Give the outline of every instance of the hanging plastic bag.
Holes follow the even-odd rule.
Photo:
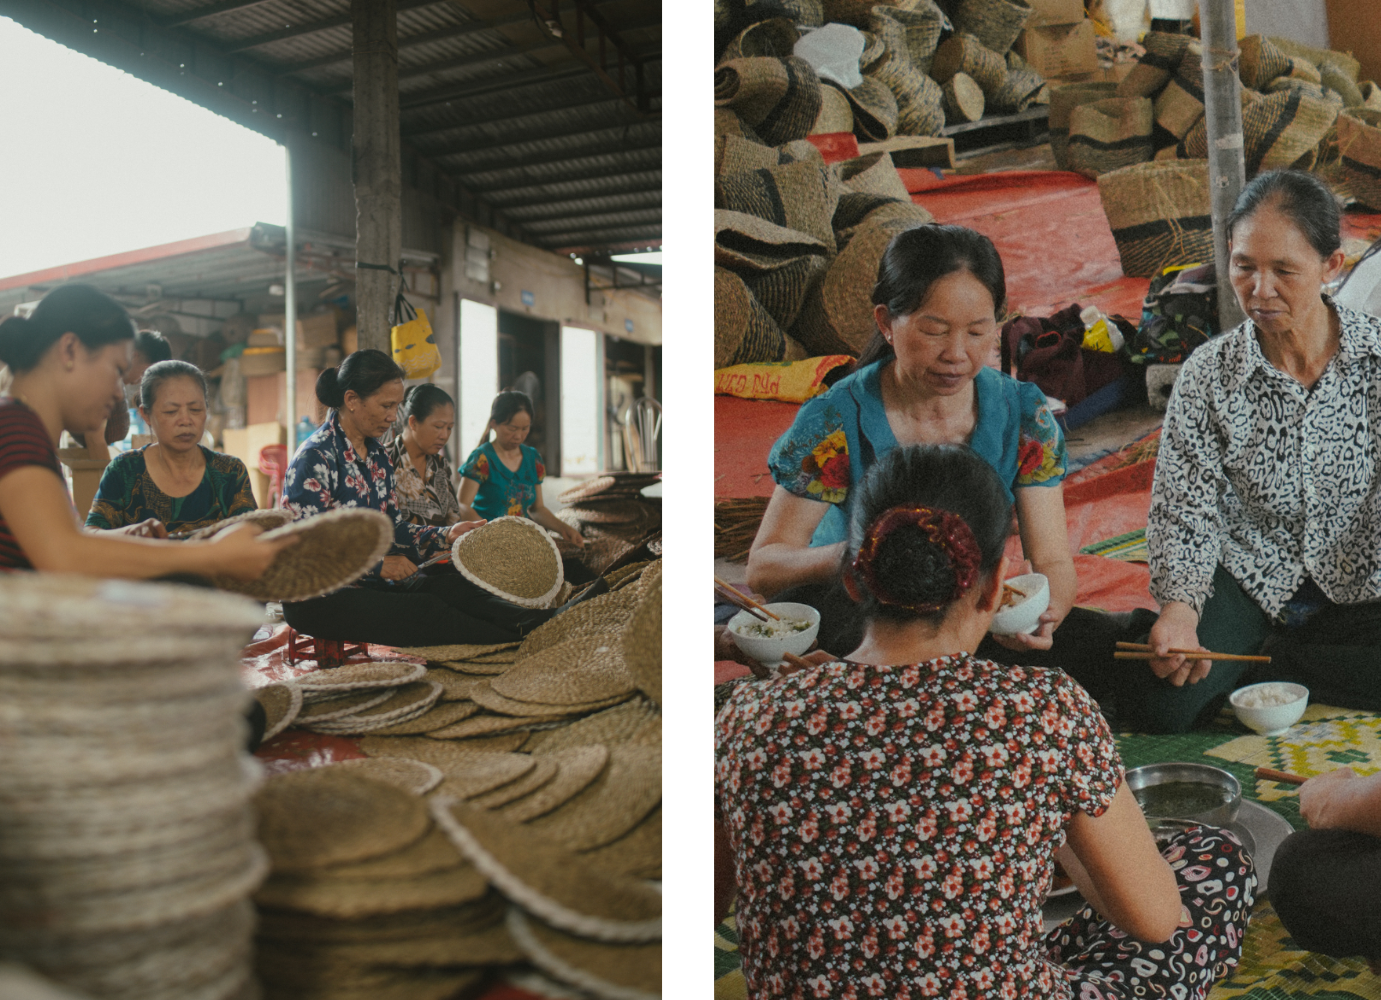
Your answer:
[[[411,379],[427,378],[441,368],[442,361],[433,331],[424,311],[414,308],[403,295],[401,284],[392,311],[391,344],[393,359],[403,370],[406,378]]]

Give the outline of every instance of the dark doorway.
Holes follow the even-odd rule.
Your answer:
[[[498,314],[498,366],[499,384],[502,389],[518,388],[531,394],[535,411],[532,430],[527,442],[539,452],[546,468],[554,472],[560,469],[560,415],[559,324],[499,309]]]

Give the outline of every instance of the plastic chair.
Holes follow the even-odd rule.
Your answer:
[[[271,507],[280,507],[282,489],[288,462],[287,446],[283,444],[271,444],[261,448],[258,461],[259,471],[269,478],[272,499]]]

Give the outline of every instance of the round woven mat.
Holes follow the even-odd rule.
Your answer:
[[[424,680],[392,689],[386,700],[367,708],[357,709],[354,713],[311,725],[315,731],[333,734],[359,734],[372,732],[416,718],[426,713],[439,699],[441,692],[441,684]]]
[[[445,775],[433,765],[424,762],[402,758],[365,758],[334,762],[329,767],[336,768],[389,784],[418,796],[424,795],[440,784]]]
[[[578,747],[599,744],[610,746],[625,744],[658,713],[650,705],[640,699],[624,703],[578,720],[565,727],[541,734],[542,739],[532,752],[537,755],[546,755]]]
[[[583,853],[581,857],[600,867],[636,878],[660,879],[662,868],[662,811],[659,805],[630,832],[617,840],[594,850]]]
[[[581,706],[629,695],[636,689],[636,682],[626,668],[620,644],[610,637],[583,636],[567,640],[524,659],[502,675],[491,679],[488,686],[496,693],[517,702],[533,702],[556,706]],[[488,704],[476,695],[474,700]]]
[[[428,733],[427,738],[442,740],[461,740],[470,738],[511,733],[520,730],[526,730],[536,725],[553,721],[551,716],[517,716],[475,715],[456,724]]]
[[[321,989],[304,989],[292,983],[280,990],[272,981],[266,981],[262,998],[257,1000],[452,1000],[456,997],[468,995],[467,991],[485,978],[486,973],[484,969],[446,970],[416,970],[393,968],[387,980],[364,986],[348,986],[331,982]]]
[[[262,601],[301,601],[331,593],[354,582],[382,559],[394,542],[393,523],[384,513],[369,509],[356,508],[334,510],[298,521],[266,533],[263,537],[267,541],[290,537],[298,539],[296,544],[279,552],[270,566],[257,580],[246,582],[222,576],[213,579],[213,583],[221,589],[244,594]]]
[[[310,701],[333,696],[339,692],[372,687],[394,687],[420,680],[427,671],[424,665],[402,661],[371,661],[318,670],[296,679],[295,683],[302,687],[306,699]]]
[[[454,763],[489,754],[508,754],[518,749],[528,738],[529,734],[514,734],[460,742],[434,739],[428,735],[418,736],[385,737],[365,736],[360,740],[361,750],[371,756],[402,756],[434,763],[445,771]]]
[[[606,475],[592,478],[577,486],[566,490],[557,496],[561,504],[570,504],[586,497],[596,495],[608,488],[614,487],[617,481],[611,476]]]
[[[186,538],[189,542],[210,538],[226,528],[242,523],[248,522],[266,532],[286,525],[292,521],[294,516],[291,511],[281,508],[270,508],[251,511],[225,519],[189,533]]]
[[[647,566],[651,565],[652,560],[644,560],[625,565],[605,575],[605,579],[610,591],[617,590],[624,586],[636,583]]]
[[[514,822],[526,822],[554,810],[578,794],[601,774],[608,764],[608,749],[601,745],[582,747],[541,758],[556,764],[556,771],[552,780],[533,793],[503,807],[501,811],[506,818]]]
[[[657,572],[649,586],[641,590],[642,598],[623,636],[622,649],[624,666],[633,683],[653,702],[660,705],[662,694],[662,603],[661,574]]]
[[[283,959],[289,962],[307,957],[311,962],[329,968],[350,968],[359,966],[452,967],[460,965],[507,964],[523,960],[523,955],[512,941],[504,922],[467,932],[403,940],[315,946],[308,952],[296,943],[286,949]],[[458,857],[456,849],[447,845],[452,854]]]
[[[452,562],[465,578],[493,594],[524,607],[545,608],[560,589],[564,578],[561,558],[552,539],[543,528],[527,518],[504,516],[458,537],[452,549]]]
[[[360,862],[330,867],[326,872],[331,879],[344,880],[374,881],[388,879],[411,879],[459,867],[465,862],[454,846],[439,828],[433,825],[425,836],[415,843],[394,853]]]
[[[489,712],[515,719],[524,719],[535,723],[542,721],[552,723],[609,707],[633,695],[633,691],[611,698],[593,702],[558,705],[547,703],[520,701],[507,698],[487,686],[477,686],[473,693],[474,700]]]
[[[274,873],[308,872],[331,866],[377,857],[397,851],[420,839],[430,826],[425,806],[418,798],[389,784],[333,768],[318,768],[279,774],[269,779],[254,800],[260,820],[258,834],[272,861]]]
[[[469,699],[469,690],[486,679],[485,677],[463,674],[449,668],[434,668],[427,671],[425,679],[442,684],[441,702],[461,702]]]
[[[381,705],[393,696],[394,687],[369,687],[360,689],[331,690],[330,697],[323,697],[306,704],[299,713],[297,721],[300,726],[311,728],[317,723],[330,721]]]
[[[404,941],[426,936],[461,935],[475,932],[502,923],[508,906],[501,895],[492,889],[486,895],[474,901],[455,906],[361,917],[347,921],[310,914],[264,909],[259,913],[260,938],[301,942],[305,945],[320,943],[365,943],[383,941]],[[449,848],[454,856],[461,856],[452,844]]]
[[[443,664],[444,668],[472,677],[489,677],[504,673],[508,670],[514,661],[506,659],[502,660],[472,659],[467,661],[449,661]]]
[[[518,649],[519,661],[569,639],[585,636],[613,635],[619,633],[625,627],[637,605],[638,595],[629,587],[619,591],[594,597],[554,617],[531,632]]]
[[[661,749],[626,744],[610,747],[610,760],[607,769],[582,792],[557,809],[532,821],[528,827],[550,836],[575,851],[588,851],[618,840],[640,823],[661,802]]]
[[[419,738],[380,738],[370,736],[361,741],[362,749],[371,756],[397,755],[430,763],[442,770],[458,797],[469,798],[520,778],[536,765],[532,756],[513,753],[476,753],[465,749],[469,745]]]
[[[555,978],[602,1000],[659,1000],[662,994],[662,947],[660,941],[641,943],[613,943],[597,942],[563,932],[525,916],[520,907],[510,908],[507,924],[510,935],[518,947],[533,964]]]
[[[295,719],[302,707],[303,695],[302,690],[295,684],[271,684],[255,689],[253,695],[265,712],[266,724],[263,740],[269,739],[286,729]]]
[[[532,825],[517,825],[495,813],[448,799],[431,799],[433,817],[465,856],[507,897],[553,925],[584,936],[609,941],[648,941],[661,937],[661,893],[645,883],[589,869],[579,858],[549,839],[533,831]]]
[[[421,735],[452,725],[481,711],[481,706],[472,701],[461,701],[443,702],[439,701],[423,713],[409,720],[370,730],[371,734],[383,736],[398,736]]]
[[[558,771],[558,765],[550,759],[537,760],[534,768],[521,778],[471,799],[472,804],[488,809],[498,809],[537,791],[553,780]]]
[[[463,661],[472,657],[517,648],[518,642],[494,644],[465,644],[413,647],[395,647],[397,651],[406,655],[421,658],[430,662],[443,663],[451,661]]]
[[[650,519],[651,515],[640,501],[625,498],[607,499],[599,498],[585,500],[567,507],[579,521],[597,524],[635,524]]]
[[[299,911],[346,919],[362,916],[455,905],[481,898],[489,889],[485,876],[466,863],[456,867],[412,879],[387,878],[374,880],[332,879],[329,872],[316,872],[309,878],[275,876],[264,883],[254,896],[257,905],[266,907]]]

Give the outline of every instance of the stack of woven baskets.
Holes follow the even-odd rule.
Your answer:
[[[238,597],[178,587],[23,574],[0,582],[0,814],[0,959],[19,961],[98,1000],[223,1000],[256,996],[250,956],[253,913],[247,898],[266,873],[266,859],[254,839],[249,802],[260,772],[245,754],[244,693],[237,654],[262,619],[262,607]]]
[[[259,797],[263,837],[275,867],[256,898],[261,910],[259,970],[268,997],[347,1000],[386,996],[448,998],[494,967],[526,960],[541,975],[601,997],[656,996],[660,978],[660,892],[647,881],[661,874],[660,561],[610,576],[611,593],[590,599],[535,630],[518,645],[401,649],[428,665],[361,663],[297,680],[308,708],[345,699],[353,687],[361,701],[417,683],[441,689],[434,705],[413,719],[372,730],[359,744],[368,758],[272,779]],[[325,723],[299,718],[295,724],[319,728]]]
[[[564,506],[557,517],[577,528],[585,539],[584,548],[562,547],[564,558],[580,561],[591,573],[604,574],[630,559],[635,559],[649,542],[661,536],[661,498],[645,497],[641,491],[659,480],[659,474],[613,473],[592,479],[561,494],[559,498]]]
[[[717,26],[723,34],[716,72],[715,367],[861,352],[873,332],[870,307],[857,308],[875,281],[878,261],[889,239],[902,229],[934,220],[911,199],[887,151],[829,164],[806,136],[846,132],[863,141],[882,141],[898,135],[937,135],[946,123],[1017,111],[1048,99],[1045,81],[1009,50],[1032,11],[1024,0],[956,0],[950,22],[933,0],[878,5],[867,0],[772,0],[751,5],[716,3]],[[842,24],[861,50],[845,58],[861,83],[849,88],[822,77],[796,49]]]

